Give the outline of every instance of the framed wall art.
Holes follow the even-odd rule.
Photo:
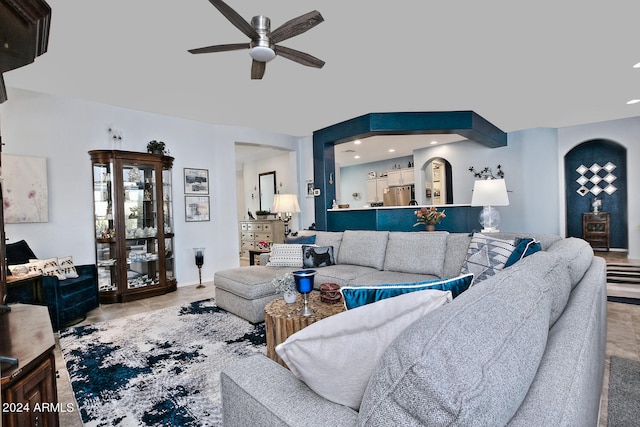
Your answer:
[[[4,214],[5,223],[37,223],[48,222],[48,196],[47,173],[47,159],[43,157],[34,157],[2,154],[2,166]]]
[[[305,197],[310,198],[314,197],[314,182],[311,180],[307,180],[306,183],[306,188],[307,192]]]
[[[209,187],[208,170],[206,169],[184,168],[184,190],[185,195],[190,194],[209,194]]]
[[[185,196],[185,216],[186,222],[195,222],[210,221],[210,209],[209,196]]]

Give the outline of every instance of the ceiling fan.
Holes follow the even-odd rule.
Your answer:
[[[251,39],[250,43],[241,43],[216,45],[189,50],[191,54],[196,54],[249,49],[249,54],[252,58],[251,79],[262,79],[268,62],[278,55],[303,65],[318,68],[323,68],[325,62],[306,53],[276,44],[282,41],[303,33],[324,21],[324,19],[319,12],[315,10],[288,21],[271,32],[270,27],[270,18],[261,15],[253,17],[250,24],[228,5],[221,0],[209,0],[231,23]]]

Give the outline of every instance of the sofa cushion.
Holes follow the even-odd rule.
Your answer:
[[[336,403],[358,409],[369,378],[376,363],[388,345],[409,325],[430,311],[441,306],[451,300],[451,293],[437,290],[425,290],[388,299],[334,315],[312,324],[291,336],[283,343],[276,347],[276,352],[285,362],[293,374],[304,382],[319,395]]]
[[[78,278],[79,276],[74,264],[72,256],[67,256],[65,257],[58,257],[58,263],[63,273],[66,278]]]
[[[334,252],[332,246],[323,247],[307,245],[302,245],[303,259],[303,268],[313,268],[326,267],[335,264]]]
[[[270,257],[267,266],[274,267],[297,267],[299,268],[303,266],[302,244],[273,244]]]
[[[457,426],[480,425],[506,425],[516,412],[525,397],[534,378],[546,347],[548,332],[557,311],[566,304],[570,287],[568,270],[565,263],[554,255],[542,252],[531,256],[463,293],[460,297],[414,322],[390,345],[373,372],[362,402],[359,415],[359,425],[440,425]]]
[[[317,288],[323,282],[331,283],[335,283],[341,286],[345,285],[349,285],[355,282],[359,282],[363,277],[367,277],[372,274],[384,273],[375,269],[376,268],[354,265],[345,265],[338,264],[318,269],[315,278],[315,284]]]
[[[351,230],[345,230],[343,234],[337,261],[340,264],[346,264],[371,267],[382,270],[384,266],[385,257],[389,232],[385,231]]]
[[[342,295],[345,307],[348,310],[389,298],[408,293],[429,289],[434,289],[452,292],[452,298],[456,298],[458,295],[467,290],[473,281],[473,274],[469,274],[449,279],[427,281],[416,283],[392,284],[383,284],[375,286],[345,286],[341,287],[340,291]]]
[[[510,240],[499,239],[485,234],[475,233],[472,238],[469,244],[465,260],[461,270],[461,274],[472,273],[476,276],[475,282],[476,284],[504,268],[507,261],[515,248],[514,241]]]
[[[29,263],[29,259],[35,259],[37,258],[25,240],[21,240],[16,242],[7,244],[6,245],[5,249],[7,264],[10,265],[24,264]]]
[[[443,273],[446,248],[447,232],[391,232],[389,235],[385,257],[384,266],[384,270],[412,273],[436,275],[438,277],[442,277]]]
[[[332,246],[334,249],[334,256],[337,261],[339,252],[342,240],[343,234],[342,232],[337,232],[317,231],[315,244],[318,246]]]
[[[568,265],[572,288],[573,289],[582,278],[590,266],[592,262],[594,254],[592,247],[585,240],[577,238],[569,237],[558,241],[549,247],[548,252],[561,257]]]

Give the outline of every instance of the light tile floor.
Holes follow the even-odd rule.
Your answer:
[[[607,408],[609,365],[609,356],[614,355],[640,361],[640,305],[635,305],[607,302],[607,334],[606,359],[604,385],[602,392],[602,404],[599,427],[607,427]],[[213,283],[205,283],[206,288],[197,290],[195,286],[179,287],[177,291],[165,295],[122,304],[104,304],[90,313],[82,324],[89,324],[99,322],[165,307],[181,305],[202,299],[214,297],[214,288]],[[58,401],[64,404],[71,402],[75,404],[66,369],[60,350],[58,342],[56,348],[56,365],[58,372],[57,384],[58,388]],[[60,425],[67,427],[82,427],[80,415],[76,412],[60,413]],[[613,252],[605,253],[599,252],[595,254],[610,261],[636,263],[640,264],[639,260],[634,261],[626,259],[626,254]]]

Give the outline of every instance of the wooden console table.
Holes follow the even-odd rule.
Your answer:
[[[18,365],[1,364],[1,388],[3,408],[2,419],[2,426],[58,426],[59,424],[55,370],[55,359],[53,353],[55,342],[47,306],[13,304],[10,312],[0,314],[0,355],[18,359]]]
[[[296,302],[292,304],[287,304],[282,297],[268,303],[265,307],[265,329],[267,345],[267,357],[286,367],[285,362],[276,354],[275,347],[285,341],[290,336],[313,323],[325,318],[344,311],[344,306],[342,302],[334,304],[328,304],[320,301],[320,292],[312,292],[309,296],[309,305],[315,314],[307,317],[297,314],[303,307],[302,296],[298,295]]]

